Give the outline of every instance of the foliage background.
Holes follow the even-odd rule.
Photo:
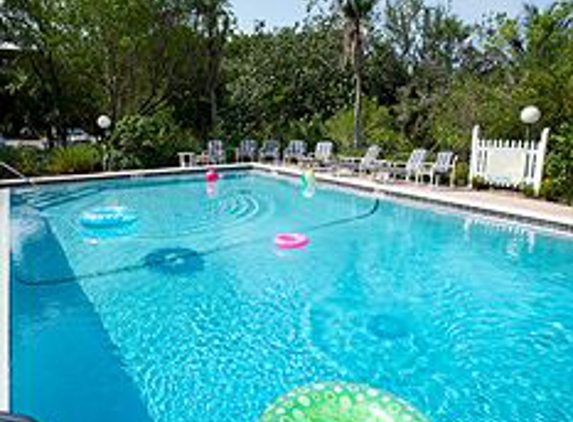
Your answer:
[[[0,6],[0,41],[15,43],[21,50],[0,52],[0,133],[8,137],[46,137],[52,147],[66,147],[68,129],[79,127],[101,137],[95,124],[98,114],[109,114],[114,122],[113,133],[97,157],[90,149],[48,153],[69,164],[70,169],[53,164],[55,159],[27,150],[12,152],[0,149],[0,159],[6,159],[31,174],[53,171],[74,171],[84,154],[82,168],[98,170],[103,156],[111,168],[150,167],[176,164],[176,152],[182,149],[202,150],[210,137],[223,137],[230,149],[245,137],[290,139],[299,137],[313,143],[328,137],[336,141],[341,152],[354,152],[352,142],[353,70],[343,60],[344,23],[333,0],[309,0],[309,17],[294,26],[270,30],[262,23],[251,33],[240,32],[235,25],[232,8],[226,0],[72,0],[5,0]],[[434,151],[451,148],[467,160],[472,126],[479,123],[487,136],[495,138],[524,138],[525,130],[519,119],[519,110],[533,103],[543,111],[542,121],[532,129],[535,137],[547,125],[553,130],[544,191],[545,197],[572,202],[571,141],[573,132],[573,2],[556,1],[544,9],[526,5],[518,16],[492,15],[472,26],[453,15],[447,4],[427,4],[422,0],[389,0],[380,4],[369,20],[363,67],[364,111],[364,144],[379,143],[386,155],[404,154],[418,145]],[[88,167],[87,160],[100,160]]]

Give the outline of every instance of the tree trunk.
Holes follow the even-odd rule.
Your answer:
[[[355,92],[354,115],[354,147],[358,149],[361,145],[362,139],[362,76],[359,70],[355,75]]]
[[[356,149],[360,147],[362,142],[362,80],[363,48],[364,44],[363,44],[361,23],[358,19],[354,21],[354,43],[352,51],[353,57],[353,65],[355,88],[354,119],[354,146]]]
[[[210,103],[211,125],[211,126],[215,128],[217,126],[218,122],[218,112],[217,101],[216,88],[212,86],[209,91]]]

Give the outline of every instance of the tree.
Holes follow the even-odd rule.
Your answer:
[[[221,80],[221,70],[224,57],[224,48],[227,40],[232,28],[232,14],[229,9],[229,4],[227,0],[200,0],[197,4],[198,17],[197,22],[197,29],[204,38],[206,58],[205,63],[206,67],[205,78],[205,83],[210,106],[210,120],[212,126],[216,126],[218,122],[218,104],[217,93]]]
[[[183,69],[192,74],[194,70],[189,63],[186,57],[198,55],[199,47],[193,30],[189,28],[190,15],[195,13],[194,2],[161,0],[156,1],[142,0],[126,2],[122,0],[103,0],[96,2],[89,0],[76,0],[75,5],[69,9],[70,16],[68,21],[76,26],[78,33],[84,34],[68,41],[71,49],[76,52],[75,57],[78,72],[97,83],[103,110],[111,116],[113,121],[117,121],[127,115],[136,114],[151,115],[167,105],[169,99],[178,85],[177,79]]]
[[[21,47],[22,52],[6,74],[16,75],[5,85],[18,88],[16,96],[24,106],[28,120],[36,129],[64,140],[68,128],[78,126],[93,130],[96,116],[102,112],[110,115],[114,122],[132,114],[151,115],[170,105],[177,105],[177,117],[181,116],[184,123],[199,126],[201,133],[206,132],[216,119],[217,91],[221,89],[220,69],[223,58],[223,45],[230,29],[231,17],[226,0],[137,0],[126,2],[122,0],[76,0],[68,2],[53,0],[6,0],[0,4],[0,34],[2,40],[11,40]],[[209,104],[211,117],[201,118],[205,114],[200,103]],[[200,117],[190,121],[185,116],[189,110]],[[0,94],[4,95],[8,90],[2,85]],[[28,105],[30,101],[38,103],[33,108]]]
[[[388,2],[385,9],[386,18],[384,26],[384,33],[407,74],[407,81],[399,90],[398,104],[395,108],[397,123],[403,135],[416,141],[425,143],[426,148],[432,146],[431,134],[433,111],[448,96],[452,82],[457,74],[465,71],[472,46],[470,41],[471,28],[463,23],[443,5],[429,6],[424,4],[423,0],[398,0],[394,2]]]
[[[350,63],[353,69],[354,85],[354,138],[355,148],[360,145],[362,138],[361,116],[362,108],[362,95],[363,71],[365,50],[368,42],[367,37],[368,27],[372,20],[377,0],[338,0],[338,4],[341,15],[344,21],[344,58],[346,63]]]
[[[10,69],[14,77],[4,89],[10,92],[15,106],[22,106],[15,113],[15,123],[38,135],[44,133],[50,141],[59,140],[65,143],[68,128],[76,126],[84,120],[83,111],[92,109],[93,87],[90,80],[83,80],[74,67],[73,60],[67,41],[77,36],[72,27],[66,10],[55,0],[29,0],[7,0],[0,4],[0,39],[11,41],[19,48],[15,59],[11,60]]]
[[[349,95],[351,88],[348,71],[340,67],[340,29],[327,17],[297,27],[271,31],[260,25],[254,34],[235,34],[229,41],[224,68],[226,93],[222,110],[223,127],[226,133],[239,137],[248,136],[288,136],[292,127],[307,123],[313,125],[318,120],[325,121],[344,107],[352,99]],[[300,133],[298,129],[292,132]]]

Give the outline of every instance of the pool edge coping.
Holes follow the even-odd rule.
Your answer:
[[[411,200],[423,204],[435,205],[485,216],[494,217],[528,225],[533,227],[552,231],[569,237],[573,236],[573,221],[544,213],[540,213],[509,206],[505,206],[497,204],[486,204],[464,199],[439,197],[439,193],[425,192],[414,192],[405,190],[400,186],[363,179],[347,179],[327,173],[317,172],[316,179],[332,185],[378,195],[384,195],[391,198]],[[175,167],[147,170],[128,170],[117,172],[109,172],[81,175],[52,176],[29,179],[34,183],[40,185],[59,183],[71,183],[102,180],[124,179],[129,178],[194,174],[202,174],[207,170],[205,166],[184,167]],[[245,171],[255,170],[292,177],[298,177],[303,173],[303,169],[251,162],[210,166],[222,172]],[[17,180],[0,181],[0,188],[21,187],[29,185],[26,181]]]
[[[0,189],[0,411],[10,411],[10,339],[10,233],[10,189]]]
[[[43,185],[63,183],[85,182],[103,180],[124,179],[140,177],[167,176],[171,175],[200,174],[205,172],[208,167],[200,166],[195,166],[191,167],[170,167],[157,169],[135,170],[125,170],[114,172],[104,172],[88,174],[66,175],[51,176],[33,177],[26,180],[16,179],[8,179],[0,180],[0,189],[7,188],[13,188],[30,186],[30,184]],[[238,163],[234,164],[229,164],[209,166],[215,168],[222,172],[247,171],[253,169],[253,163]]]

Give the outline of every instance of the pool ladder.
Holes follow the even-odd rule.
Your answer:
[[[10,413],[2,412],[0,412],[0,422],[37,422],[37,420],[27,416]]]
[[[0,167],[4,168],[6,170],[10,173],[16,176],[20,179],[34,187],[38,186],[29,178],[13,167],[2,161],[0,161]]]

